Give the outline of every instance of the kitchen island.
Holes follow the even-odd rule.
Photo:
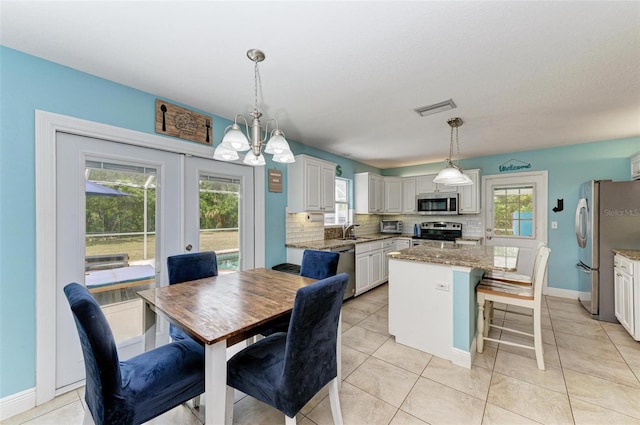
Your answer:
[[[389,254],[389,334],[396,336],[396,342],[449,360],[458,365],[470,368],[475,354],[476,312],[476,297],[475,288],[486,270],[494,270],[515,272],[519,248],[496,246],[471,246],[433,242]]]

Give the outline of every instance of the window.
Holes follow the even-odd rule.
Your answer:
[[[325,225],[342,225],[351,221],[351,217],[349,207],[349,193],[350,181],[347,179],[336,177],[335,180],[335,213],[326,213],[324,218],[325,220]]]
[[[516,187],[495,187],[493,191],[494,205],[494,233],[496,236],[533,237],[533,200],[534,186],[518,186]]]

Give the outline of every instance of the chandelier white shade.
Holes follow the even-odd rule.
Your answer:
[[[279,129],[277,120],[273,118],[267,121],[264,132],[263,133],[260,118],[262,114],[258,109],[258,63],[265,59],[264,53],[256,49],[250,49],[247,53],[248,58],[254,62],[254,110],[248,114],[253,118],[250,127],[247,119],[241,114],[236,115],[233,124],[225,129],[223,139],[214,152],[213,158],[224,161],[233,161],[239,159],[238,152],[248,151],[244,158],[243,163],[253,166],[262,166],[266,164],[262,148],[265,143],[264,153],[271,154],[274,162],[287,163],[295,162],[294,156],[286,139],[283,131]],[[246,134],[242,130],[238,122],[239,118],[244,121]],[[269,124],[275,126],[269,134]]]
[[[436,183],[442,184],[446,186],[463,186],[472,185],[473,183],[470,177],[464,174],[462,167],[460,165],[453,162],[453,149],[454,143],[453,132],[455,127],[456,137],[456,143],[458,156],[459,153],[458,127],[463,124],[462,118],[455,118],[451,118],[447,121],[451,128],[451,133],[449,159],[447,157],[447,166],[439,172],[433,181]]]

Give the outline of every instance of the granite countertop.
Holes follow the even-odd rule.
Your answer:
[[[349,239],[345,240],[339,239],[328,239],[300,242],[286,243],[285,247],[292,248],[313,249],[320,250],[336,248],[365,243],[386,239],[402,237],[410,238],[410,235],[398,234],[390,234],[374,233],[376,234],[359,235],[354,239]]]
[[[640,250],[622,249],[613,249],[613,252],[617,254],[621,255],[633,261],[640,261]]]
[[[464,237],[456,238],[456,242],[457,240],[466,241],[479,242],[483,240],[483,237],[466,237],[462,236]]]
[[[460,245],[434,242],[430,242],[411,248],[405,249],[401,251],[389,253],[389,258],[411,261],[467,267],[489,270],[493,270],[513,272],[517,271],[516,267],[518,254],[519,249],[514,247]]]

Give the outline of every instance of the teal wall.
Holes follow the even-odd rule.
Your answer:
[[[147,133],[154,134],[154,103],[157,96],[124,86],[0,46],[0,336],[0,399],[35,386],[35,115],[37,109]],[[573,235],[568,229],[572,226],[573,206],[577,200],[576,188],[580,182],[593,178],[629,179],[629,154],[640,150],[640,138],[587,144],[571,147],[480,158],[462,161],[465,168],[481,168],[484,173],[494,174],[500,164],[513,157],[532,163],[536,169],[549,169],[550,199],[565,198],[565,212],[551,215],[551,219],[559,221],[560,229],[550,233],[550,244],[555,253],[564,249],[572,251]],[[263,172],[270,168],[277,168],[283,171],[285,189],[281,194],[265,191],[266,243],[266,267],[286,261],[285,240],[286,166],[269,162]],[[399,169],[381,170],[292,141],[292,148],[295,154],[303,153],[326,159],[341,165],[344,178],[353,178],[354,173],[369,171],[389,175],[417,174],[438,171],[442,164],[430,164]],[[217,144],[230,120],[213,115],[213,141]],[[554,285],[573,289],[575,278],[560,270],[554,273]],[[575,254],[563,256],[573,265]],[[556,260],[555,265],[566,264]]]
[[[578,199],[578,189],[581,183],[595,179],[630,180],[630,156],[634,153],[640,151],[640,136],[622,139],[588,143],[554,148],[525,151],[507,154],[474,158],[460,161],[465,169],[481,168],[481,175],[504,174],[499,172],[499,166],[513,159],[532,164],[531,168],[522,171],[548,170],[548,215],[549,219],[548,242],[551,252],[548,269],[548,286],[563,289],[578,290],[578,272],[574,267],[578,257],[578,248],[575,239],[575,229],[574,225],[575,209]],[[393,176],[406,176],[433,173],[443,167],[443,163],[382,170],[384,175]],[[556,204],[556,199],[564,199],[564,211],[555,213],[551,210]],[[551,221],[558,221],[558,229],[551,229]]]

